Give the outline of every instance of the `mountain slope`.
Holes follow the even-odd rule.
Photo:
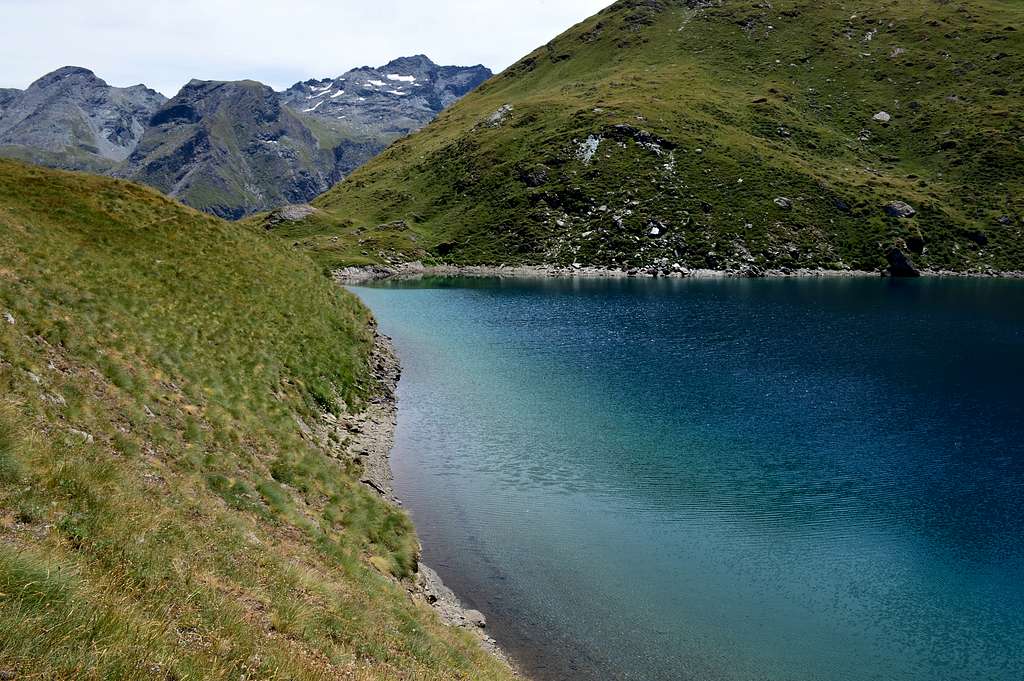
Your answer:
[[[420,132],[397,143],[315,202],[321,212],[280,232],[310,249],[328,266],[421,258],[465,263],[540,262],[664,270],[701,267],[756,272],[766,268],[898,269],[907,258],[920,267],[975,271],[1024,269],[1024,158],[1021,110],[1024,64],[1024,5],[1006,0],[896,2],[780,0],[771,4],[741,0],[623,0],[563,34],[469,95]]]
[[[0,119],[1,121],[5,113],[5,109],[16,99],[22,94],[22,90],[7,88],[0,88]]]
[[[415,566],[416,541],[407,518],[358,482],[362,466],[346,455],[348,435],[320,439],[317,425],[350,423],[380,389],[368,363],[372,342],[369,314],[352,296],[328,283],[310,262],[278,241],[181,206],[138,184],[0,161],[0,675],[5,678],[78,679],[500,679],[508,676],[468,635],[443,627],[426,607],[412,602],[400,581]]]
[[[162,95],[141,85],[125,88],[112,87],[88,70],[75,67],[64,67],[33,82],[26,91],[8,90],[0,92],[0,156],[13,157],[57,167],[101,171],[108,170],[131,154],[141,138],[151,116],[167,100]]]
[[[225,218],[236,219],[248,213],[279,205],[306,201],[327,189],[335,179],[332,151],[322,147],[301,118],[283,105],[272,89],[255,81],[223,82],[193,80],[151,118],[150,124],[138,147],[118,173],[149,185],[192,206]]]

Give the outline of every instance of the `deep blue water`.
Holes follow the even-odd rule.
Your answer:
[[[454,279],[356,289],[395,341],[404,366],[394,464],[397,487],[425,543],[425,558],[468,603],[489,615],[491,632],[537,679],[640,680],[1021,680],[1024,669],[1024,282],[988,280],[514,281]]]

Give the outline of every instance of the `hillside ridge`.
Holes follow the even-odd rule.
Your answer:
[[[459,265],[538,264],[651,270],[710,269],[754,273],[770,270],[825,269],[912,273],[920,269],[984,273],[1024,270],[1024,127],[1019,116],[1024,68],[1023,7],[1003,0],[906,3],[713,0],[624,0],[582,22],[490,80],[417,133],[400,141],[314,202],[318,213],[275,229],[284,237],[309,249],[326,268],[421,261]]]
[[[370,420],[392,397],[394,377],[376,353],[373,319],[355,297],[326,279],[308,258],[266,235],[194,210],[136,183],[0,160],[0,629],[0,674],[3,678],[90,679],[294,679],[509,679],[509,668],[481,650],[477,636],[441,623],[416,588],[419,546],[408,517],[364,484]]]

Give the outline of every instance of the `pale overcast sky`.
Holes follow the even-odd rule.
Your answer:
[[[188,79],[257,79],[279,90],[306,78],[336,76],[351,68],[364,65],[379,66],[396,57],[424,53],[440,64],[474,65],[480,63],[499,71],[576,23],[610,4],[611,0],[293,0],[0,0],[0,87],[23,88],[43,74],[65,65],[88,67],[113,85],[122,86],[144,83],[172,97]]]

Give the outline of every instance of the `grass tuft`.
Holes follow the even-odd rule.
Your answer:
[[[16,451],[17,441],[15,428],[8,420],[8,415],[0,411],[0,482],[9,484],[18,482],[22,475],[22,468],[16,457]]]

